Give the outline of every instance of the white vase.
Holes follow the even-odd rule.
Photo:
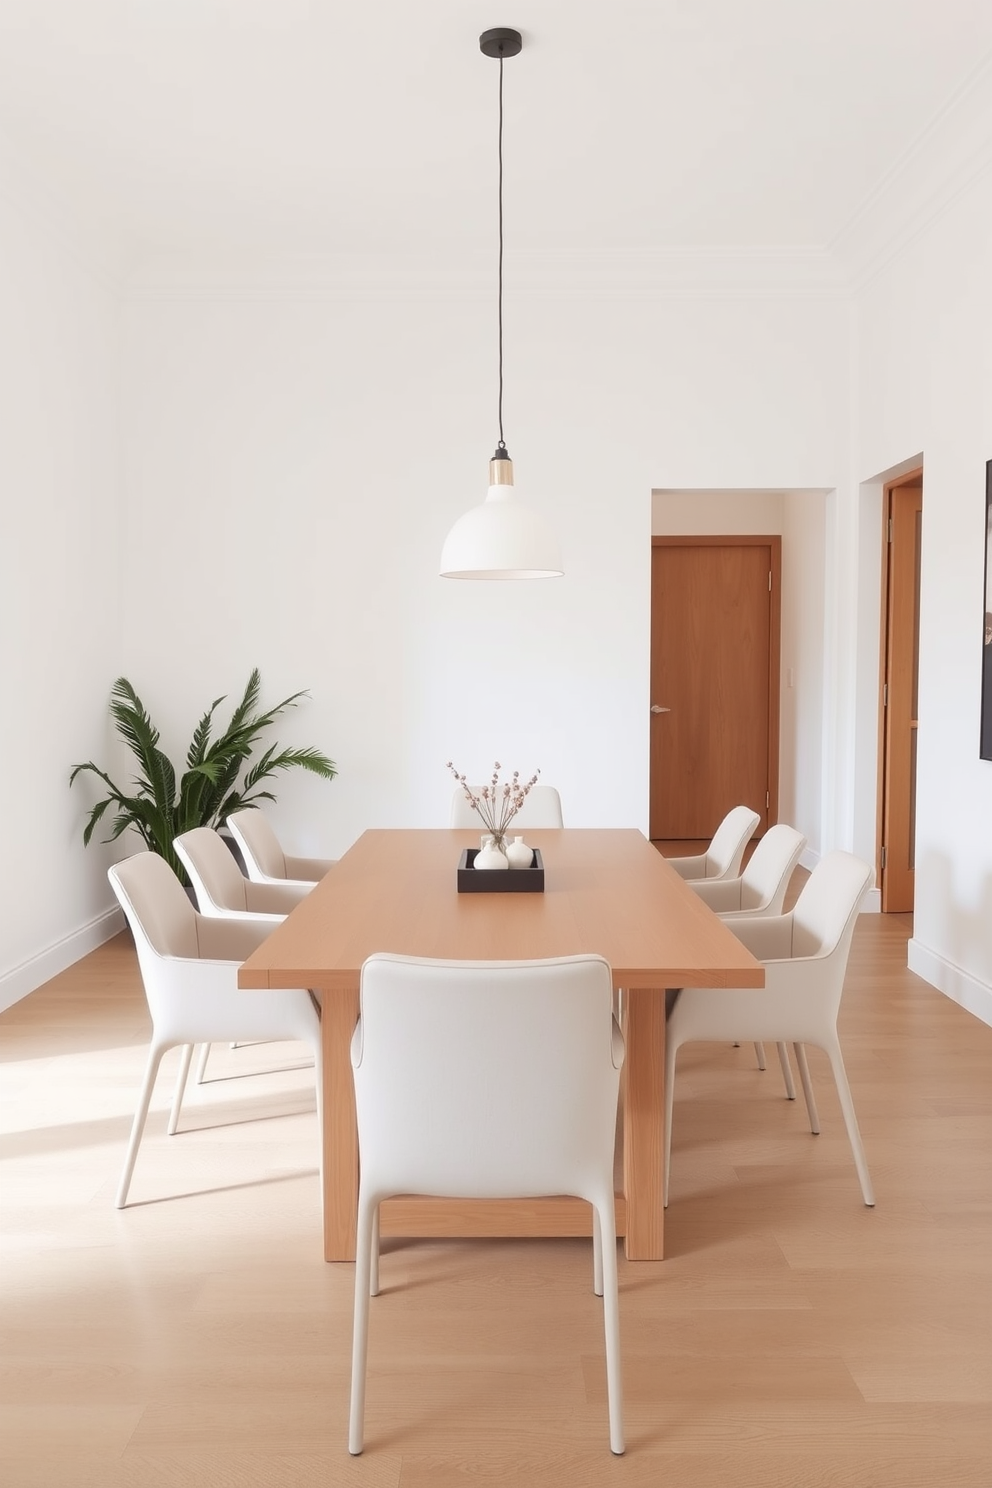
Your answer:
[[[506,856],[510,869],[527,869],[532,866],[533,858],[533,850],[526,845],[522,837],[518,835],[508,845],[506,849]]]
[[[482,845],[474,860],[474,868],[485,871],[506,870],[509,866],[506,856],[494,845],[494,839],[492,835],[483,835],[482,840]]]

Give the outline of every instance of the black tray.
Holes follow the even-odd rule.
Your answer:
[[[500,892],[543,892],[545,885],[543,860],[539,849],[533,849],[532,865],[528,868],[518,869],[475,870],[473,864],[480,849],[467,848],[462,851],[457,870],[457,888],[459,893]]]

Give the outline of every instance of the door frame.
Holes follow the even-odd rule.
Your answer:
[[[781,699],[781,588],[782,538],[780,534],[730,534],[697,536],[687,535],[652,535],[650,547],[723,547],[764,546],[769,548],[770,576],[769,631],[768,750],[767,823],[769,827],[778,822],[779,799],[780,723]],[[649,693],[651,684],[649,673]]]
[[[887,775],[886,770],[887,726],[888,721],[885,699],[885,686],[888,678],[889,660],[889,586],[890,546],[888,532],[891,508],[891,493],[899,488],[919,484],[923,494],[924,468],[921,464],[883,482],[881,502],[881,570],[879,616],[879,652],[877,704],[877,765],[876,790],[875,880],[879,894],[879,908],[886,913],[885,894],[885,869],[882,862],[885,832]]]

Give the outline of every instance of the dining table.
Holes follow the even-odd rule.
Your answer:
[[[664,1253],[663,1163],[666,990],[689,986],[760,987],[764,969],[642,834],[634,828],[564,828],[527,831],[527,845],[539,849],[545,872],[542,892],[458,892],[458,866],[464,848],[479,846],[479,833],[444,829],[374,829],[366,831],[238,970],[241,988],[309,987],[321,1002],[322,1035],[321,1090],[324,1256],[329,1262],[355,1259],[359,1155],[350,1048],[358,1018],[361,966],[372,953],[383,952],[449,960],[529,960],[594,952],[608,960],[619,999],[626,1050],[618,1120],[616,1218],[629,1260],[661,1260]],[[382,1237],[566,1236],[591,1234],[591,1208],[579,1199],[558,1195],[526,1200],[460,1200],[409,1194],[382,1202],[380,1219]]]

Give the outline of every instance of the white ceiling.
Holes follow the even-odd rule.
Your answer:
[[[981,77],[992,48],[990,0],[521,0],[350,0],[0,0],[0,137],[70,210],[95,220],[131,269],[157,254],[268,253],[452,263],[491,251],[495,235],[497,65],[478,52],[478,32],[498,23],[523,31],[524,53],[505,64],[507,253],[602,258],[680,250],[829,249],[886,179]]]

